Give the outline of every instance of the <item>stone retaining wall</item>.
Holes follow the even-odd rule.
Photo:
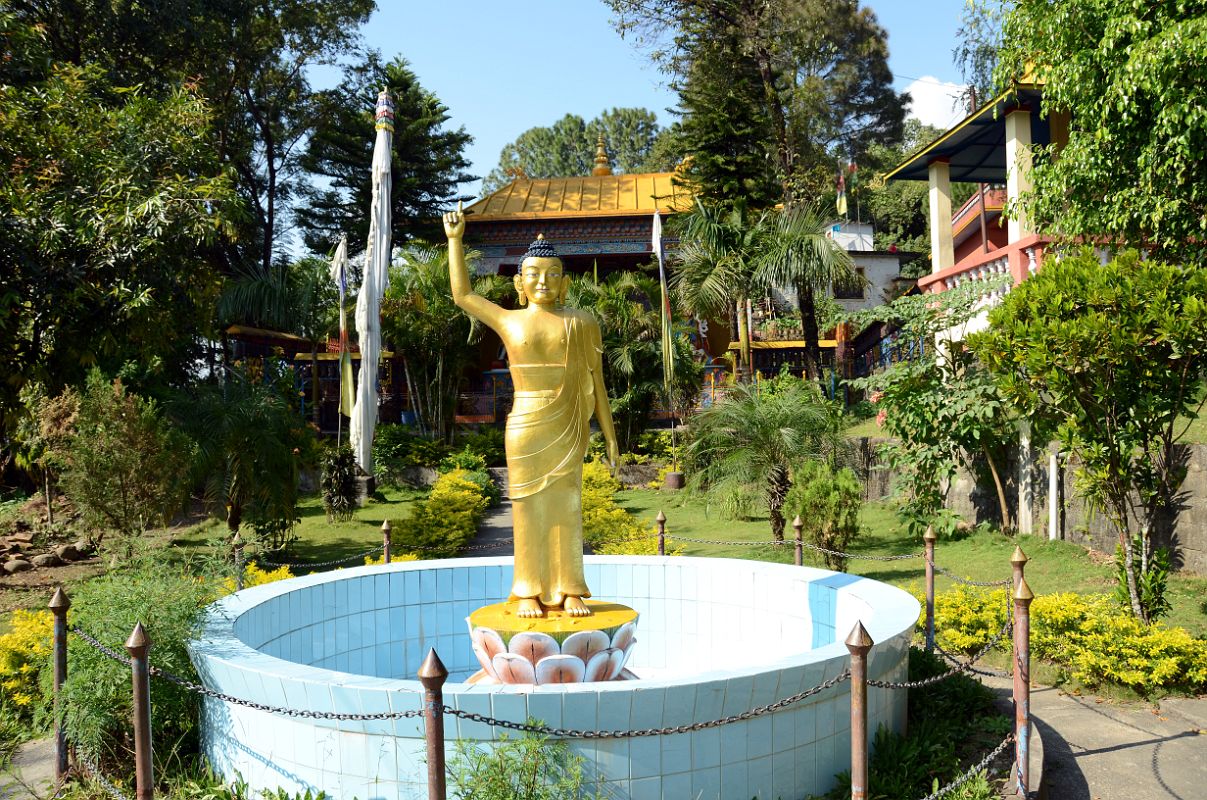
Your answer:
[[[1181,488],[1178,510],[1173,520],[1155,535],[1157,544],[1171,549],[1176,567],[1201,574],[1207,574],[1207,444],[1185,445],[1187,476]],[[1060,500],[1057,522],[1057,538],[1073,541],[1105,553],[1114,554],[1117,538],[1108,520],[1092,511],[1074,487],[1073,465],[1058,468],[1057,496]],[[1001,524],[996,492],[988,476],[979,480],[966,470],[960,470],[948,495],[947,506],[971,523],[986,522]],[[884,499],[891,493],[892,475],[877,456],[877,447],[884,439],[863,437],[857,440],[857,471],[864,483],[866,500]],[[1038,536],[1047,536],[1049,529],[1049,450],[1036,447],[1032,467],[1032,532]],[[1000,466],[1007,502],[1014,512],[1018,507],[1018,465],[1016,453]]]

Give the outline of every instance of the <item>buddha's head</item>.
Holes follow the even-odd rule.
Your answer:
[[[570,284],[569,278],[565,273],[562,263],[552,245],[541,234],[529,247],[514,281],[520,304],[525,306],[529,301],[539,306],[555,306],[563,303]]]

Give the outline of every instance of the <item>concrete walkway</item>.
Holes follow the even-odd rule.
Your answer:
[[[1142,703],[1117,703],[1091,696],[1070,695],[1055,688],[1035,686],[1031,694],[1032,713],[1044,747],[1044,779],[1050,800],[1200,800],[1207,797],[1207,698],[1166,698],[1158,706]],[[985,683],[1008,697],[1011,689],[1009,679],[985,678]]]
[[[0,800],[30,800],[48,798],[54,794],[54,744],[53,739],[48,738],[27,743],[20,747],[13,760],[13,768],[8,772],[0,773]]]

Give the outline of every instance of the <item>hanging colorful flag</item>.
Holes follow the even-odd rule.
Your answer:
[[[347,288],[347,268],[348,264],[346,236],[342,236],[330,268],[331,279],[337,284],[339,291],[339,354],[340,396],[339,412],[345,416],[351,417],[354,401],[354,381],[348,337],[345,303]]]
[[[653,218],[652,243],[653,252],[658,264],[662,303],[661,316],[664,384],[669,400],[674,375],[672,326],[673,320],[665,268],[665,260],[662,242],[662,225],[660,216],[656,207]]]
[[[842,217],[846,217],[847,213],[847,203],[845,177],[840,171],[837,178],[836,188],[837,192],[836,197],[836,206],[837,214]]]

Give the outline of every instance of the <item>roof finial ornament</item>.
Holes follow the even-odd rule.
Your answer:
[[[605,145],[604,135],[601,133],[598,138],[596,151],[594,161],[595,166],[592,171],[592,176],[609,176],[613,174],[608,154]]]

